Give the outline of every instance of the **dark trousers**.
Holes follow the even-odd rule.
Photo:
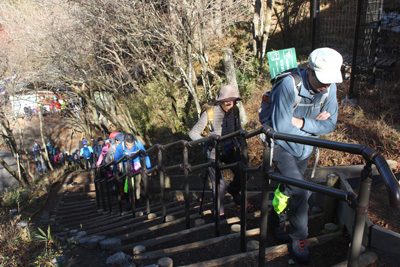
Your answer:
[[[229,186],[230,190],[233,194],[236,194],[240,192],[241,182],[241,172],[239,167],[234,167],[230,169],[233,173],[234,175],[233,179]],[[237,150],[237,152],[230,156],[221,155],[221,162],[227,164],[236,162],[241,161],[241,156],[239,150]],[[224,214],[224,208],[223,201],[225,193],[225,182],[224,177],[221,170],[220,191],[220,214]],[[215,189],[216,173],[214,168],[213,167],[209,167],[208,169],[208,173],[213,187],[213,194],[215,197]],[[212,159],[211,161],[216,161]]]
[[[93,166],[93,164],[92,157],[88,158],[85,158],[86,171],[87,170],[89,172]],[[88,166],[88,165],[90,162],[90,170]]]
[[[280,184],[280,191],[285,195],[290,197],[288,203],[288,215],[291,226],[290,231],[290,237],[294,240],[305,239],[308,235],[308,203],[309,191],[293,186],[285,184]],[[284,176],[300,180],[304,180],[304,175],[310,157],[300,160],[294,157],[288,152],[278,145],[274,146],[273,162],[278,172]],[[271,217],[276,216],[276,212],[271,212]],[[276,221],[276,218],[271,218],[272,221]]]

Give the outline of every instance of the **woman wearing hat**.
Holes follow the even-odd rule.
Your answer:
[[[241,130],[240,115],[236,106],[236,102],[243,99],[240,98],[238,89],[231,85],[226,85],[221,88],[216,103],[213,108],[213,125],[212,129],[208,134],[214,134],[219,136],[223,136],[238,130]],[[240,147],[237,139],[229,139],[231,140],[224,141],[220,159],[226,164],[241,161]],[[233,180],[228,187],[227,191],[232,195],[236,204],[240,204],[240,190],[241,172],[238,167],[232,167],[231,170],[234,174]],[[209,119],[207,112],[203,112],[199,120],[189,133],[189,135],[192,140],[203,138],[202,133],[207,125]],[[220,216],[224,216],[224,210],[223,201],[225,193],[225,181],[221,171],[220,190]],[[208,173],[213,185],[213,191],[215,195],[215,179],[216,175],[214,167],[208,167]],[[214,144],[210,144],[208,149],[207,158],[211,161],[215,161],[215,151]]]

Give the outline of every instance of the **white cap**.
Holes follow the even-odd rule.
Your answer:
[[[309,57],[309,64],[310,68],[314,70],[318,81],[324,84],[339,83],[343,82],[342,77],[341,68],[343,63],[343,59],[340,53],[333,49],[329,48],[321,48],[313,50]]]

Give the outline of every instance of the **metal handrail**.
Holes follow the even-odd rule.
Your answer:
[[[219,192],[220,170],[238,166],[242,172],[241,191],[241,250],[245,252],[246,229],[247,173],[256,172],[262,173],[262,194],[259,258],[259,266],[265,266],[265,254],[268,213],[268,189],[270,180],[281,182],[339,199],[348,203],[356,212],[354,229],[349,256],[349,266],[358,266],[358,260],[361,249],[362,237],[364,229],[372,178],[372,163],[376,166],[384,181],[387,189],[391,206],[400,207],[400,187],[385,158],[375,150],[362,145],[344,143],[310,137],[298,136],[276,132],[270,127],[265,125],[251,132],[241,130],[222,136],[212,134],[206,137],[192,141],[181,140],[164,145],[156,144],[146,151],[140,150],[130,156],[125,156],[118,161],[111,164],[103,165],[96,168],[96,196],[98,207],[100,207],[100,194],[105,209],[104,193],[101,180],[108,184],[111,180],[97,178],[100,169],[113,165],[114,171],[119,163],[127,159],[128,166],[132,158],[140,156],[142,160],[142,170],[135,172],[131,172],[130,167],[124,176],[118,178],[118,172],[116,179],[124,181],[139,174],[143,175],[146,196],[149,194],[147,184],[147,175],[157,173],[160,182],[161,194],[160,198],[162,203],[164,220],[166,215],[165,200],[165,184],[164,175],[169,172],[177,170],[182,170],[184,174],[186,228],[190,228],[189,203],[189,172],[195,171],[212,166],[216,168],[215,195],[215,211],[219,211]],[[288,141],[298,143],[360,155],[367,161],[361,175],[359,195],[349,192],[306,181],[286,177],[275,173],[268,160],[268,145],[272,139]],[[242,154],[242,162],[222,165],[219,157],[220,143],[226,140],[241,136],[246,141],[241,144]],[[209,162],[193,165],[188,164],[188,148],[209,141],[215,141],[216,158],[215,163]],[[264,144],[263,165],[247,167],[248,158],[247,151],[247,139],[257,136],[263,132],[269,141]],[[183,163],[167,166],[163,166],[163,152],[173,146],[183,146]],[[157,152],[157,164],[148,172],[145,162],[145,155]],[[215,212],[215,235],[219,236],[219,212]],[[132,201],[134,201],[131,184],[129,184],[130,196]],[[146,197],[147,205],[146,213],[150,213],[149,201]],[[133,204],[132,209],[133,216],[135,216]],[[111,203],[109,206],[111,215]]]

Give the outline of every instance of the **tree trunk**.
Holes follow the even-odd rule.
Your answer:
[[[2,125],[5,132],[3,135],[9,142],[12,147],[13,157],[17,160],[18,155],[17,152],[18,151],[16,141],[12,133],[12,131],[10,127],[9,122],[5,116],[4,112],[0,112],[0,124]],[[29,183],[24,166],[20,165],[21,171],[21,176],[18,180],[24,184],[29,184]]]
[[[40,129],[41,141],[45,151],[45,157],[44,157],[51,171],[55,170],[54,169],[50,160],[48,156],[49,155],[48,152],[46,144],[44,139],[43,130],[43,115],[42,113],[43,109],[42,105],[39,105],[39,123]]]
[[[255,6],[255,10],[253,18],[253,53],[255,57],[259,59],[262,66],[265,55],[268,39],[271,26],[272,17],[274,9],[274,0],[257,0]]]
[[[224,60],[225,69],[225,73],[227,78],[227,84],[235,86],[237,89],[238,87],[234,65],[233,53],[231,49],[227,48],[228,49],[224,49],[225,53]],[[237,105],[240,111],[240,115],[242,127],[246,125],[248,121],[246,113],[243,106],[241,102],[238,102]]]
[[[18,172],[16,172],[6,163],[2,157],[0,157],[0,163],[10,174],[12,176],[21,184],[23,184],[22,180],[19,177],[17,173]]]

